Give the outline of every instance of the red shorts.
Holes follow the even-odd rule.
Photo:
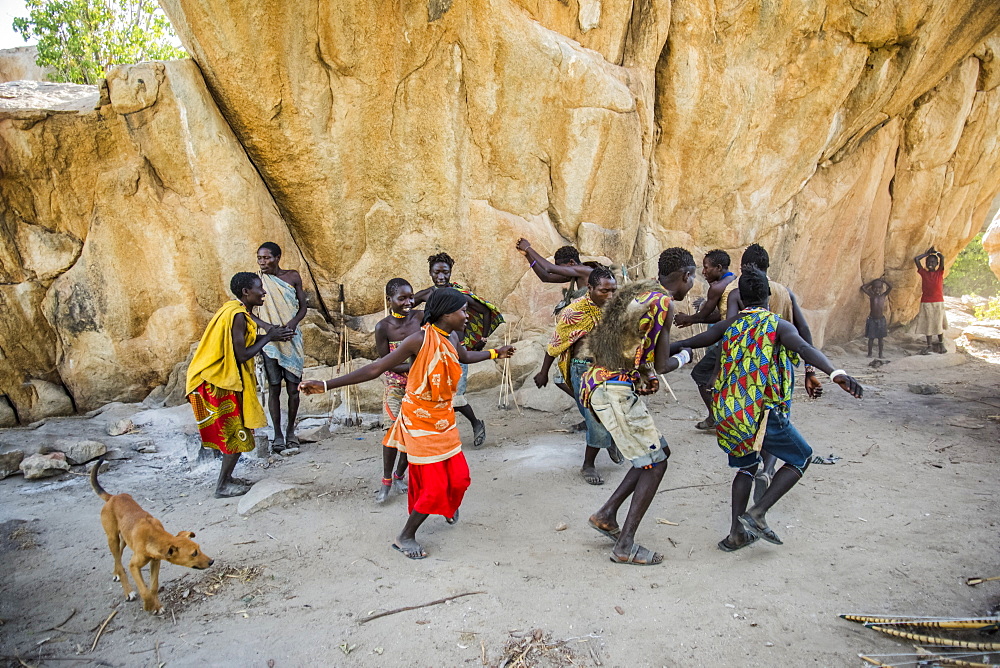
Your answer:
[[[453,517],[458,509],[471,482],[470,473],[464,453],[460,452],[447,460],[430,464],[409,464],[408,512],[442,515],[447,518]]]

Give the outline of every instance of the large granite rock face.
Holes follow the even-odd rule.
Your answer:
[[[457,258],[456,273],[489,297],[513,303],[526,266],[509,244],[524,232],[545,252],[567,241],[652,274],[657,250],[682,243],[697,253],[719,246],[735,253],[754,240],[770,247],[776,277],[792,286],[816,322],[817,339],[855,336],[866,312],[859,284],[884,274],[894,283],[893,320],[906,322],[917,309],[918,291],[910,258],[933,242],[950,258],[976,233],[1000,184],[996,136],[998,67],[994,60],[1000,5],[986,0],[851,3],[845,0],[724,3],[705,0],[662,2],[504,0],[416,3],[346,2],[330,13],[315,5],[269,2],[246,5],[218,0],[166,0],[164,6],[283,211],[328,301],[338,282],[350,283],[358,312],[378,308],[382,283],[396,272],[425,284],[425,256],[444,248]]]
[[[37,46],[24,46],[0,50],[0,83],[11,81],[27,80],[40,81],[45,81],[50,70],[36,64],[37,52]]]
[[[165,382],[173,366],[183,360],[215,310],[228,298],[228,281],[235,271],[256,269],[255,248],[266,239],[286,247],[286,264],[309,274],[264,184],[212,100],[194,63],[187,60],[167,63],[148,63],[112,70],[103,99],[96,87],[26,82],[0,84],[0,298],[4,314],[0,321],[0,394],[7,394],[19,415],[31,415],[38,394],[24,380],[39,379],[63,384],[82,411],[110,402],[141,400],[152,388]]]
[[[719,246],[735,254],[755,240],[770,248],[774,277],[791,287],[810,316],[816,340],[842,341],[860,333],[867,310],[858,286],[883,274],[893,285],[892,320],[904,323],[915,314],[919,293],[911,258],[933,243],[951,259],[982,226],[1000,186],[1000,60],[1000,4],[989,0],[783,0],[768,3],[700,0],[431,0],[425,3],[376,0],[313,3],[162,0],[187,50],[199,62],[145,63],[112,71],[106,90],[24,83],[0,85],[0,387],[21,420],[45,412],[33,387],[64,387],[78,410],[114,400],[136,400],[165,382],[222,300],[233,271],[254,268],[253,251],[266,238],[286,246],[285,264],[303,272],[320,312],[338,310],[339,285],[344,283],[349,317],[380,312],[385,281],[403,275],[418,289],[428,284],[426,256],[444,249],[456,257],[455,277],[502,306],[515,338],[545,339],[559,287],[540,285],[512,244],[525,235],[543,255],[566,243],[631,268],[631,277],[653,275],[659,250],[681,244],[697,254]],[[332,363],[338,332],[317,315],[308,324],[310,363]],[[370,354],[370,335],[351,333],[357,354]],[[1000,230],[986,244],[1000,258]]]

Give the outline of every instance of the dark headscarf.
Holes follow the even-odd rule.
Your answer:
[[[467,304],[467,297],[453,288],[438,288],[432,292],[425,306],[424,311],[423,324],[434,324],[440,317],[459,310]]]

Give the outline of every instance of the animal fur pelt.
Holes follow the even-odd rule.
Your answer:
[[[635,298],[642,294],[651,291],[666,292],[657,280],[645,280],[630,283],[618,290],[614,297],[605,305],[602,320],[588,336],[588,341],[594,357],[595,365],[610,369],[627,369],[632,370],[636,368],[635,353],[642,341],[642,334],[639,330],[638,325],[640,317],[648,311],[646,306],[636,303]]]

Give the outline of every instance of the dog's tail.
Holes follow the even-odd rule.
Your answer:
[[[100,484],[97,477],[100,468],[106,459],[106,455],[102,455],[95,463],[91,469],[90,476],[90,483],[93,489],[102,500],[106,501],[112,497]]]

